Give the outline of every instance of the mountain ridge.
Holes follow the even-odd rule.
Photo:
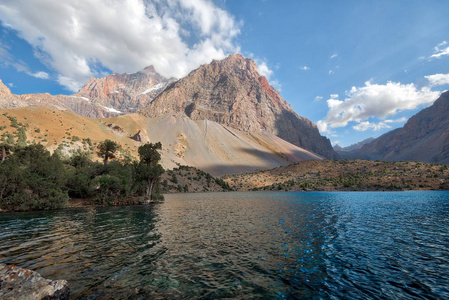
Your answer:
[[[390,160],[395,161],[404,160],[428,162],[443,163],[449,163],[449,91],[442,93],[433,105],[422,110],[410,118],[403,127],[388,132],[365,145],[360,149],[344,154],[340,154],[342,158],[357,158],[375,160]]]
[[[52,95],[48,93],[25,94],[19,95],[12,94],[9,88],[0,81],[0,108],[22,107],[35,105],[60,110],[70,110],[82,116],[97,118],[113,117],[121,114],[132,113],[151,102],[165,87],[168,83],[172,82],[174,78],[167,79],[155,71],[153,66],[149,66],[138,72],[130,74],[115,74],[100,78],[91,78],[77,93],[70,95]]]
[[[137,112],[151,119],[166,114],[184,114],[193,120],[201,120],[206,119],[247,132],[260,132],[264,131],[277,136],[293,144],[328,158],[337,158],[338,156],[333,150],[329,140],[320,135],[316,125],[307,118],[300,117],[269,83],[265,77],[260,75],[255,62],[238,54],[232,54],[222,60],[215,60],[192,71],[186,76],[172,83],[146,107]]]

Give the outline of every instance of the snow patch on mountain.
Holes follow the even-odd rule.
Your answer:
[[[157,84],[152,87],[141,93],[143,95],[149,93],[153,91],[158,90],[164,87],[165,85],[165,83],[160,83],[158,84]]]

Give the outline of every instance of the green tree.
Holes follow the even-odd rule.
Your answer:
[[[5,142],[1,143],[0,144],[1,162],[2,163],[4,162],[7,156],[11,155],[14,149],[14,146]]]
[[[0,207],[10,210],[28,210],[51,209],[62,208],[66,206],[68,200],[68,196],[67,192],[64,188],[66,181],[66,174],[64,166],[58,156],[51,155],[42,145],[39,144],[17,149],[12,156],[5,160],[0,166]]]
[[[137,166],[136,171],[137,178],[141,181],[145,182],[145,198],[148,200],[155,200],[163,198],[159,193],[160,192],[155,193],[154,191],[159,191],[158,185],[162,174],[164,173],[164,169],[159,163],[161,156],[159,152],[158,152],[162,147],[161,143],[159,142],[154,144],[152,143],[148,143],[139,147],[138,151],[140,159],[140,161]]]
[[[103,158],[104,166],[106,167],[109,159],[113,159],[116,157],[115,153],[117,152],[120,147],[119,144],[111,140],[107,139],[106,140],[100,143],[97,147],[97,155],[102,158]]]

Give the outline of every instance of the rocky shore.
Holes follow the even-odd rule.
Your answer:
[[[66,280],[51,280],[43,278],[40,274],[34,271],[13,265],[8,265],[0,263],[0,299],[4,299],[13,300],[17,299],[24,300],[33,300],[46,299],[44,300],[56,299],[61,300],[69,298],[70,290]]]

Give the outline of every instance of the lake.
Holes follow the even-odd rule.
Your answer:
[[[0,262],[37,270],[44,278],[69,280],[72,298],[93,299],[167,299],[262,298],[359,299],[449,299],[449,191],[421,192],[241,192],[167,195],[163,203],[144,206],[75,209],[71,210],[9,214],[0,214]]]

